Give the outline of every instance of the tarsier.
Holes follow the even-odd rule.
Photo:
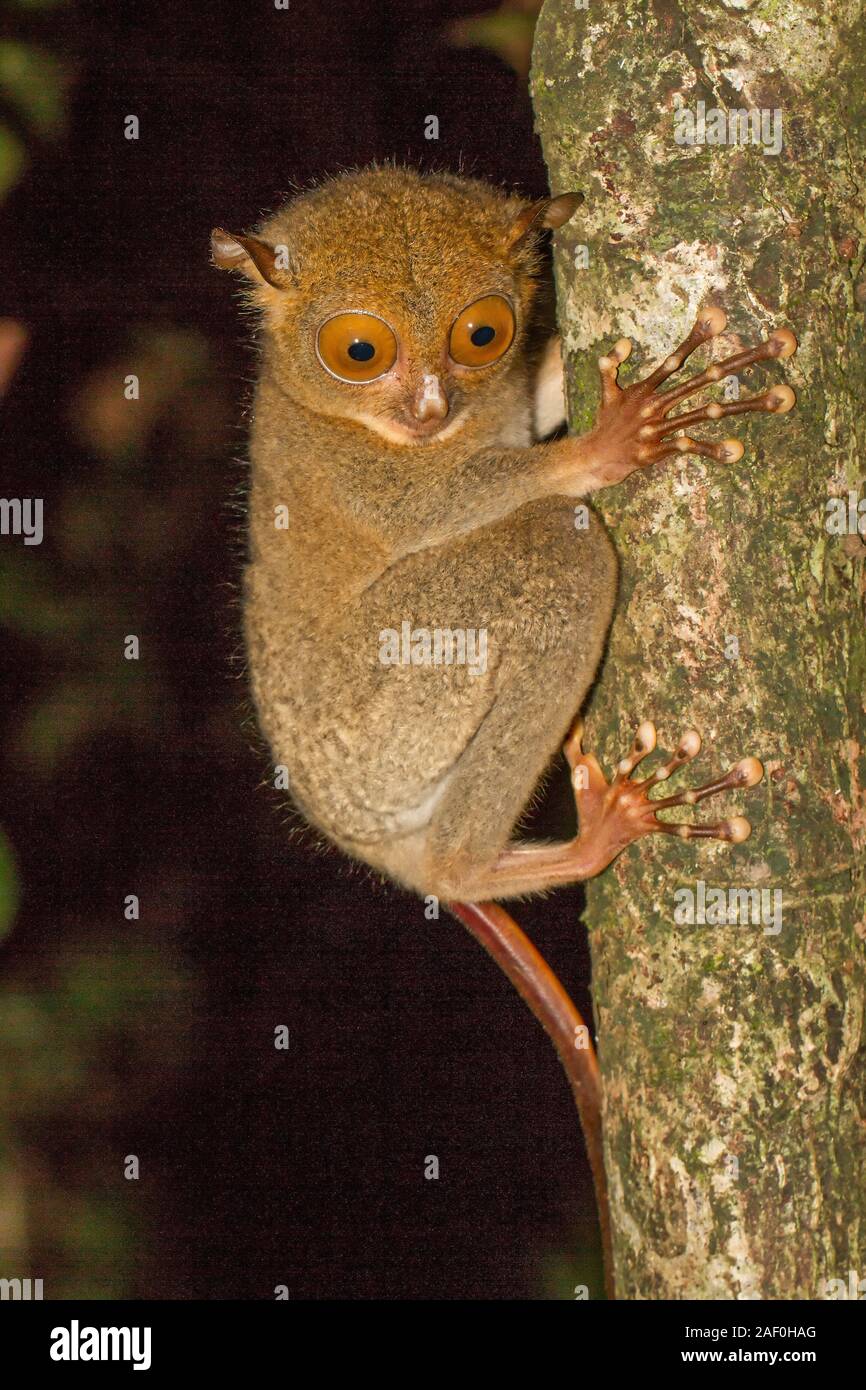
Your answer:
[[[522,933],[494,900],[538,892],[598,874],[630,843],[653,832],[742,842],[750,826],[741,816],[707,825],[662,822],[656,813],[761,781],[761,763],[749,756],[706,785],[654,799],[648,794],[699,752],[700,735],[689,729],[670,760],[639,781],[634,769],[655,746],[655,726],[645,720],[609,783],[574,722],[598,667],[615,601],[617,561],[600,521],[575,528],[575,501],[667,458],[694,453],[730,465],[744,452],[739,441],[694,438],[693,427],[739,413],[790,411],[795,393],[778,383],[757,397],[678,408],[706,386],[761,360],[790,357],[798,344],[787,327],[672,387],[669,383],[695,349],[725,330],[722,308],[703,306],[688,337],[647,378],[622,387],[617,375],[632,346],[623,338],[600,360],[601,402],[593,430],[581,437],[547,438],[566,423],[560,339],[532,353],[544,232],[566,223],[581,200],[571,192],[529,203],[478,181],[387,166],[339,176],[297,197],[252,235],[212,234],[214,261],[248,276],[250,300],[262,313],[262,356],[252,416],[249,562],[244,607],[250,673],[259,719],[277,762],[288,769],[294,800],[310,822],[346,852],[416,892],[446,901],[495,956],[554,1037],[579,1099],[601,1197],[595,1058],[573,1047],[576,1010]],[[515,828],[545,770],[562,745],[571,769],[579,824],[576,839],[535,845],[515,837]],[[487,645],[482,671],[456,660],[383,662],[381,635],[406,625],[414,632],[484,631]]]

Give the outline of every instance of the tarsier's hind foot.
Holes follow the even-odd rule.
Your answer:
[[[582,752],[582,721],[578,721],[563,749],[572,771],[572,782],[579,819],[579,845],[599,862],[597,872],[632,842],[650,833],[664,833],[686,838],[712,838],[740,844],[752,833],[750,823],[742,816],[710,824],[661,821],[657,813],[666,808],[695,805],[709,797],[737,788],[753,787],[763,779],[763,766],[755,757],[744,758],[723,775],[696,788],[686,788],[660,799],[650,799],[649,793],[698,756],[702,740],[696,729],[685,732],[673,756],[642,781],[633,779],[634,770],[656,747],[656,728],[649,720],[640,725],[628,755],[620,762],[613,780],[608,783],[595,756]]]
[[[633,771],[656,746],[656,729],[649,720],[640,725],[629,754],[620,762],[612,781],[608,783],[595,756],[582,751],[582,723],[577,721],[563,749],[570,766],[578,818],[578,835],[571,841],[552,844],[512,843],[504,849],[494,864],[464,879],[454,890],[441,893],[441,897],[471,901],[541,892],[556,886],[588,879],[601,872],[630,844],[648,834],[661,833],[687,838],[716,838],[735,844],[744,841],[752,831],[748,821],[740,816],[710,824],[661,821],[657,812],[673,807],[696,805],[706,798],[739,788],[752,787],[763,779],[763,765],[754,757],[743,758],[724,774],[697,788],[686,788],[662,798],[651,799],[649,793],[697,756],[702,742],[696,730],[686,731],[672,757],[643,780],[634,780]]]
[[[678,372],[697,348],[723,332],[728,322],[723,309],[708,305],[701,310],[688,337],[646,378],[622,387],[618,381],[619,367],[631,354],[632,344],[628,338],[619,339],[608,353],[599,359],[602,399],[595,431],[602,441],[610,439],[610,461],[601,481],[617,481],[636,467],[645,467],[677,454],[698,454],[727,464],[739,460],[745,449],[735,437],[716,442],[692,437],[692,426],[749,413],[787,414],[796,403],[795,392],[786,384],[778,384],[759,395],[730,401],[714,401],[674,416],[673,409],[691,396],[758,362],[791,357],[797,351],[797,340],[792,330],[780,326],[764,341],[713,364],[680,384],[663,391],[658,389]],[[630,436],[630,445],[623,451],[624,435]]]

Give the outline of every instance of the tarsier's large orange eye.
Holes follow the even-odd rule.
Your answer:
[[[348,312],[335,315],[321,324],[317,336],[316,348],[321,364],[335,377],[351,383],[366,383],[374,380],[390,370],[397,357],[397,341],[394,332],[386,322],[373,314],[362,312]]]
[[[501,295],[488,295],[466,307],[457,318],[451,328],[449,344],[450,355],[454,362],[469,367],[479,367],[491,364],[502,356],[510,346],[515,334],[515,318],[512,305]]]

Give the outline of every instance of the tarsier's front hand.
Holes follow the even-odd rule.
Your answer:
[[[778,328],[767,340],[716,363],[679,385],[660,392],[659,387],[678,371],[695,349],[724,330],[727,319],[722,309],[711,305],[702,309],[688,338],[645,379],[623,388],[617,382],[618,366],[628,358],[632,345],[629,339],[620,339],[606,356],[599,358],[602,400],[594,428],[577,443],[595,489],[620,482],[634,471],[676,454],[692,453],[731,463],[743,456],[743,446],[736,438],[717,443],[693,438],[691,427],[737,414],[760,412],[785,414],[795,405],[794,390],[784,384],[776,385],[760,395],[742,400],[713,402],[674,416],[670,413],[688,397],[754,363],[773,358],[787,359],[797,350],[797,341],[791,329]]]

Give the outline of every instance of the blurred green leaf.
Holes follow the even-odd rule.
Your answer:
[[[578,1229],[575,1234],[575,1245],[568,1250],[550,1251],[542,1261],[542,1271],[540,1295],[543,1299],[558,1301],[582,1299],[583,1295],[577,1292],[586,1288],[590,1300],[595,1301],[605,1298],[604,1285],[604,1272],[600,1246],[596,1232],[592,1229]]]
[[[9,38],[0,41],[0,99],[20,115],[20,122],[0,123],[0,199],[4,196],[21,175],[27,163],[27,129],[38,139],[56,138],[64,128],[66,94],[71,78],[71,67],[46,48]],[[65,6],[65,0],[18,0],[4,7],[7,13],[60,9]]]
[[[36,133],[42,136],[56,135],[62,129],[64,116],[63,102],[67,81],[65,66],[57,59],[42,49],[12,41],[1,41],[0,46],[0,88],[20,109]]]
[[[16,914],[19,900],[19,884],[16,866],[11,846],[4,832],[0,828],[0,939],[8,931]]]
[[[460,47],[483,47],[494,53],[515,71],[523,81],[528,77],[534,32],[542,0],[501,0],[500,7],[454,21],[446,35],[454,45]]]
[[[7,129],[0,125],[0,199],[16,181],[26,161],[26,154],[23,143]]]

